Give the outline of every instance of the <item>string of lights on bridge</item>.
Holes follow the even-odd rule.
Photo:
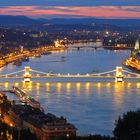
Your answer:
[[[122,82],[123,80],[123,78],[138,78],[136,79],[140,78],[140,74],[132,72],[125,70],[121,67],[118,67],[117,65],[116,69],[109,71],[99,73],[95,73],[79,74],[80,73],[76,74],[69,74],[71,73],[66,74],[54,73],[48,72],[50,73],[46,72],[43,72],[38,70],[34,70],[29,67],[26,66],[23,70],[21,70],[14,72],[1,75],[0,74],[0,78],[24,78],[25,83],[26,82],[30,81],[31,78],[52,78],[50,77],[55,78],[116,78],[114,79],[118,82]]]

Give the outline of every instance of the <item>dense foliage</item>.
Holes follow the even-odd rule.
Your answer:
[[[136,110],[138,111],[132,111],[128,112],[121,117],[118,117],[120,118],[116,121],[116,125],[114,131],[114,136],[116,140],[140,140],[140,110]]]

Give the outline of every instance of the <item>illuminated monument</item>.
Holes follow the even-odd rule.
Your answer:
[[[138,50],[139,52],[140,48],[139,43],[139,39],[137,39],[135,43],[135,45],[134,50]]]

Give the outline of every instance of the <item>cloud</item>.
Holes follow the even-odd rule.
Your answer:
[[[130,12],[130,11],[135,12],[140,12],[140,6],[122,6],[124,7],[118,6],[117,8],[121,10],[124,10]]]
[[[140,0],[1,0],[0,5],[3,6],[104,6],[102,5],[107,6],[140,6]]]
[[[4,6],[0,7],[0,14],[3,15],[23,15],[36,18],[41,17],[50,17],[56,15],[60,17],[73,17],[71,16],[80,17],[94,17],[113,18],[140,18],[140,6],[82,6],[84,7],[80,6]]]

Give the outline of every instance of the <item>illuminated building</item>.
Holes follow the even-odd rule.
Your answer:
[[[76,130],[75,126],[67,122],[67,120],[61,116],[62,117],[56,117],[55,115],[51,114],[50,113],[46,114],[40,111],[39,109],[31,107],[32,106],[26,105],[13,105],[9,111],[9,118],[15,123],[17,127],[22,128],[28,128],[37,135],[38,139],[40,140],[44,140],[62,136],[65,137],[70,136],[68,137],[75,136],[76,136]]]

